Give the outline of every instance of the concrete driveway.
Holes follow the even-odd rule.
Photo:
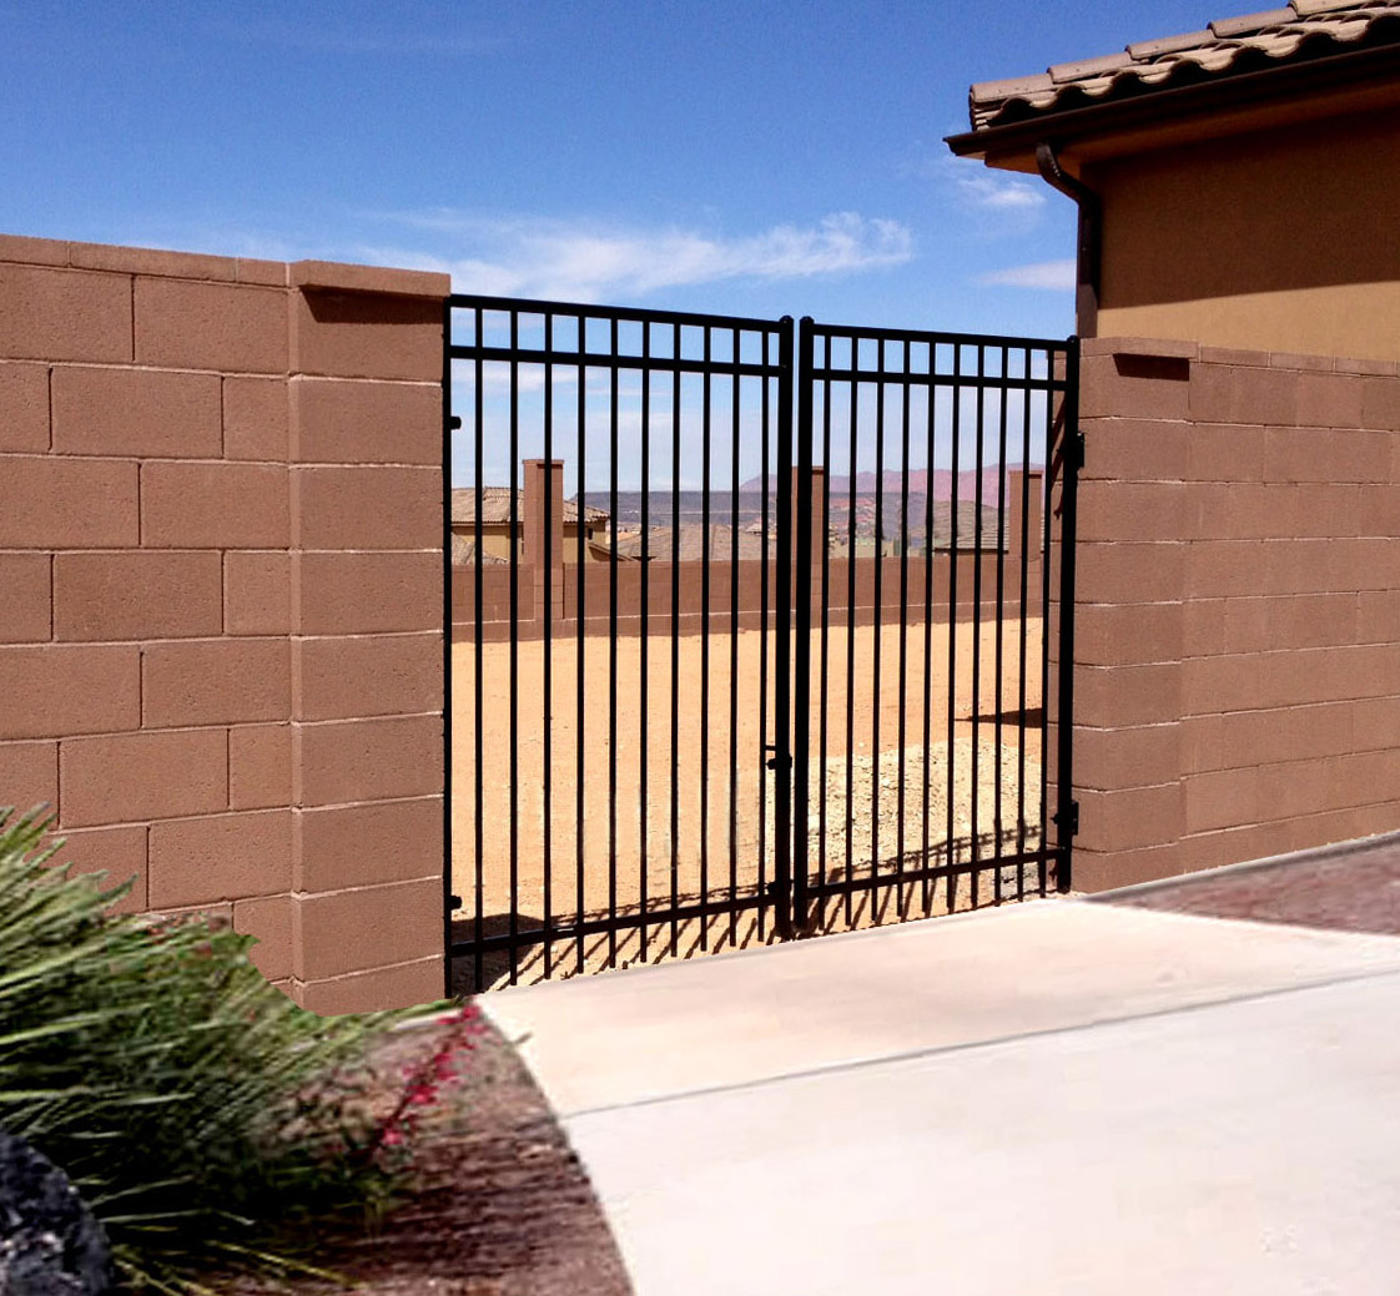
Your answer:
[[[559,1114],[610,1219],[639,1296],[819,1294],[1195,1293],[1395,1293],[1400,1254],[1400,938],[1206,918],[1053,899],[1009,908],[494,994],[481,1002],[520,1050]]]

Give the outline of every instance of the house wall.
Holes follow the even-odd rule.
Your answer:
[[[446,276],[308,262],[282,263],[0,237],[0,560],[0,804],[49,803],[68,842],[59,859],[133,883],[127,910],[214,912],[259,939],[252,959],[305,1007],[328,1013],[424,1002],[442,993],[443,754],[441,316]]]
[[[1101,337],[1154,337],[1197,342],[1203,345],[1346,358],[1400,360],[1400,106],[1390,104],[1359,114],[1280,126],[1165,148],[1145,146],[1126,155],[1083,164],[1083,176],[1103,201],[1102,280],[1097,332]]]
[[[508,560],[511,554],[510,531],[509,524],[482,523],[483,554]],[[562,561],[571,565],[577,561],[577,524],[565,522],[562,526]],[[453,533],[470,541],[475,538],[475,523],[453,523],[452,528]],[[585,561],[592,563],[606,562],[606,559],[584,548]],[[602,527],[590,528],[589,535],[601,539]]]
[[[1400,829],[1400,381],[1395,363],[1200,347],[1193,344],[1116,338],[1085,341],[1080,398],[1087,459],[1080,478],[1077,551],[1074,782],[1081,809],[1081,836],[1076,840],[1074,886],[1091,891]]]

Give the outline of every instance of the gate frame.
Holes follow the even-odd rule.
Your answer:
[[[480,321],[487,310],[546,316],[563,313],[580,319],[578,355],[581,366],[586,347],[584,319],[612,317],[616,361],[616,326],[620,317],[642,323],[646,339],[655,321],[674,325],[760,330],[778,336],[778,362],[765,377],[778,379],[776,458],[777,459],[775,588],[771,610],[775,625],[774,742],[760,754],[760,786],[764,766],[774,774],[774,876],[746,908],[772,911],[776,933],[782,940],[808,935],[813,888],[809,865],[814,340],[818,331],[837,330],[827,334],[827,368],[830,362],[830,338],[840,335],[897,340],[906,347],[913,341],[930,344],[930,401],[934,387],[932,360],[935,345],[951,344],[959,357],[963,346],[1000,346],[1026,349],[1028,394],[1030,350],[1045,350],[1050,368],[1043,386],[1050,401],[1044,478],[1045,550],[1042,556],[1047,593],[1052,552],[1059,550],[1056,811],[1048,818],[1056,826],[1055,844],[1052,848],[1043,839],[1038,852],[1023,852],[1016,858],[1022,865],[1035,854],[1055,864],[1055,887],[1062,894],[1071,888],[1073,837],[1078,833],[1078,802],[1073,798],[1073,661],[1074,661],[1075,540],[1077,528],[1077,475],[1083,466],[1084,438],[1079,426],[1080,338],[1072,336],[1064,340],[817,324],[809,315],[795,329],[791,315],[776,321],[452,293],[444,299],[442,316],[444,606],[450,621],[452,570],[451,485],[452,433],[463,425],[460,417],[452,414],[452,363],[454,359],[476,359],[476,489],[482,489],[481,389],[479,378],[485,348],[479,333]],[[481,876],[476,877],[475,941],[453,942],[453,912],[463,906],[462,898],[452,893],[452,810],[453,685],[452,685],[452,634],[444,635],[444,834],[448,849],[443,873],[444,991],[450,998],[453,984],[453,958],[470,952],[474,956],[478,983],[485,946],[501,944],[502,938],[483,938]],[[477,811],[474,818],[475,858],[480,861],[483,832],[480,812],[481,762],[481,670],[475,676],[477,724],[475,726]],[[453,310],[474,309],[479,330],[473,347],[455,347],[452,339]],[[474,587],[474,624],[480,666],[483,583],[479,577],[482,550],[482,509],[476,511],[477,579]],[[926,857],[921,871],[891,875],[885,887],[925,876],[952,877],[969,869],[954,866],[951,841],[947,866],[930,868]],[[1060,482],[1060,534],[1053,546],[1050,501],[1057,467]],[[575,932],[565,928],[552,935],[547,929],[541,939],[547,952],[552,941],[573,939]],[[1003,373],[995,384],[979,371],[979,384],[1009,390],[1014,383]],[[974,861],[970,869],[1004,868],[1003,856]],[[1042,608],[1044,650],[1048,652],[1050,607]],[[513,564],[511,598],[512,635],[518,608]],[[1053,393],[1062,392],[1060,419],[1053,418]],[[1063,356],[1064,375],[1057,385],[1054,372],[1057,356]],[[831,891],[825,880],[817,891],[819,904]],[[696,908],[702,917],[709,917],[706,895]],[[511,947],[520,944],[512,914]],[[646,373],[649,342],[645,343],[641,366]],[[871,370],[871,379],[880,384],[884,370]],[[823,613],[829,601],[824,568]],[[736,383],[739,372],[737,341],[733,367]],[[997,525],[1005,543],[1005,512]],[[579,935],[598,924],[576,924]],[[707,349],[703,372],[712,372]],[[1042,750],[1042,788],[1045,786],[1045,755]],[[649,481],[643,481],[643,495],[651,493]],[[999,472],[1005,473],[1005,461],[999,461]],[[611,633],[616,638],[615,610]],[[512,770],[518,753],[512,751]],[[1041,893],[1046,889],[1042,870]]]

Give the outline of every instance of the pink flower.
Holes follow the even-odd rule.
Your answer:
[[[385,1132],[382,1139],[382,1143],[386,1146],[396,1146],[401,1145],[404,1141],[404,1135],[398,1128],[392,1128]]]

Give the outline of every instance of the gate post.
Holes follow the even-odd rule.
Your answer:
[[[777,465],[775,607],[774,732],[773,757],[770,766],[774,774],[774,879],[775,927],[785,940],[793,931],[792,787],[792,680],[791,676],[793,507],[792,461],[794,336],[792,318],[785,315],[780,322]]]
[[[292,480],[291,601],[293,823],[291,916],[293,997],[304,1007],[326,1015],[398,1007],[435,1000],[443,989],[443,874],[446,860],[444,643],[446,600],[443,512],[446,465],[442,460],[442,303],[451,287],[446,275],[302,262],[290,266],[289,469]]]
[[[1071,889],[1073,839],[1078,833],[1078,805],[1074,798],[1072,761],[1073,743],[1074,626],[1078,475],[1083,461],[1084,438],[1079,426],[1080,338],[1070,337],[1065,355],[1066,381],[1060,455],[1061,491],[1059,607],[1056,782],[1057,786],[1056,810],[1052,818],[1056,828],[1056,849],[1059,853],[1056,870],[1056,888],[1063,893]]]

